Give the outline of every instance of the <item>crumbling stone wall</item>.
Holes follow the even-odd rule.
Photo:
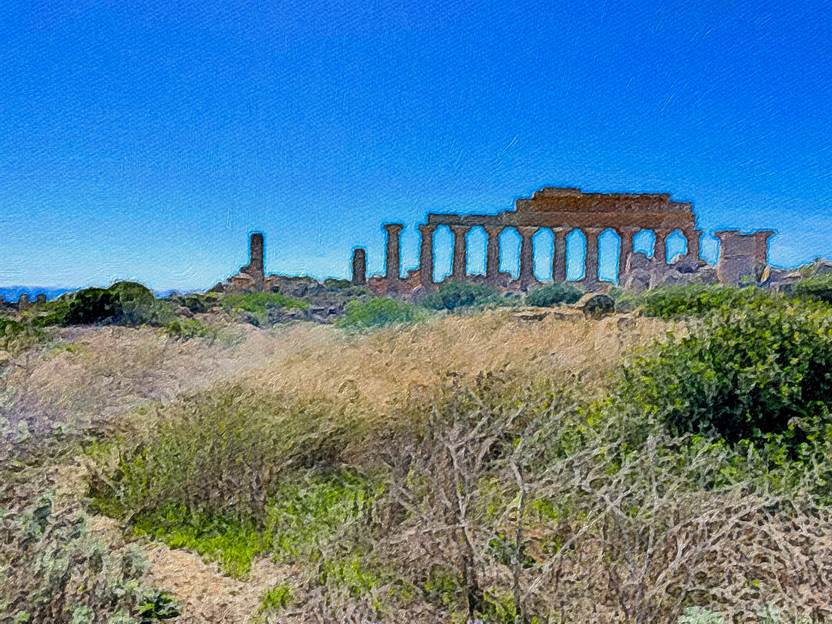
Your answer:
[[[759,231],[747,234],[740,233],[736,230],[724,230],[714,233],[720,241],[720,256],[717,268],[717,275],[720,282],[731,284],[754,283],[760,280],[768,264],[768,240],[775,233],[769,230]]]
[[[664,284],[691,281],[738,283],[747,274],[759,277],[758,268],[767,264],[767,240],[771,233],[766,231],[745,235],[722,231],[724,255],[721,272],[709,266],[699,257],[701,232],[698,228],[691,203],[673,201],[669,194],[586,193],[576,188],[546,187],[534,193],[532,197],[517,199],[514,210],[488,215],[430,213],[425,224],[419,225],[421,239],[419,268],[401,278],[400,253],[400,234],[404,226],[399,223],[387,224],[386,272],[384,276],[371,278],[367,283],[378,293],[414,293],[427,292],[436,288],[433,277],[434,256],[433,237],[438,226],[449,226],[454,240],[451,279],[486,283],[499,288],[525,291],[539,283],[533,272],[534,260],[533,238],[542,227],[551,230],[554,238],[552,276],[555,281],[565,281],[567,261],[566,238],[573,231],[580,230],[586,238],[584,276],[581,283],[586,290],[599,288],[599,237],[606,230],[613,230],[619,236],[618,281],[622,286],[637,290]],[[467,275],[467,236],[471,229],[482,226],[487,234],[485,277]],[[515,228],[521,238],[518,279],[500,271],[500,234],[507,228]],[[687,252],[669,265],[666,260],[668,237],[675,231],[680,232],[687,242]],[[652,257],[633,251],[633,237],[643,229],[655,232],[655,242]]]
[[[219,283],[210,290],[214,292],[258,292],[270,289],[268,284],[269,278],[265,273],[265,244],[263,232],[255,232],[250,235],[249,244],[249,260],[248,264],[240,268],[239,272],[229,278],[223,283]]]

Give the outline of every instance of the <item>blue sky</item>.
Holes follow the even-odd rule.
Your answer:
[[[74,286],[132,277],[159,289],[208,287],[246,262],[246,233],[256,229],[266,232],[269,271],[346,276],[353,245],[367,245],[371,271],[383,270],[383,221],[405,222],[403,258],[407,267],[417,264],[418,237],[415,227],[428,211],[497,212],[544,185],[579,186],[587,190],[671,192],[675,199],[692,201],[706,232],[726,226],[779,230],[770,247],[773,263],[788,265],[832,254],[832,17],[826,2],[508,2],[234,2],[6,0],[0,4],[0,283]],[[714,258],[714,241],[703,241],[704,255]]]

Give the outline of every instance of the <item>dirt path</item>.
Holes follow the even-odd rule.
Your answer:
[[[150,583],[175,595],[183,608],[183,616],[176,621],[185,624],[246,624],[254,622],[263,594],[275,585],[283,582],[292,575],[292,569],[287,566],[278,566],[265,559],[254,562],[249,578],[241,581],[223,575],[215,563],[206,563],[196,554],[181,550],[173,550],[161,544],[154,543],[147,546],[146,553],[150,568],[147,576]]]

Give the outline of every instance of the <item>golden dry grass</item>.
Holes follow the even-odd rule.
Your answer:
[[[246,375],[246,383],[258,388],[284,392],[301,397],[331,397],[358,392],[367,404],[387,407],[410,390],[433,385],[452,372],[467,375],[506,369],[534,376],[541,375],[580,380],[589,392],[598,387],[627,349],[648,343],[666,332],[669,324],[656,319],[615,316],[600,321],[586,320],[581,317],[561,318],[551,315],[540,321],[519,320],[515,311],[497,310],[470,317],[441,317],[419,325],[390,328],[363,335],[344,334],[332,328],[303,325],[286,330],[285,341],[297,347],[290,351],[281,350],[264,366]]]
[[[235,325],[224,330],[235,339],[211,342],[203,339],[176,341],[148,328],[87,328],[64,332],[59,342],[34,358],[27,369],[18,368],[7,376],[3,413],[7,430],[18,431],[18,420],[25,419],[31,433],[46,433],[59,424],[77,430],[112,426],[120,416],[142,404],[163,403],[228,382],[238,382],[254,391],[284,393],[300,399],[346,400],[385,415],[402,397],[415,390],[431,387],[451,373],[468,374],[509,369],[531,376],[546,375],[566,381],[580,381],[586,392],[593,392],[629,347],[644,344],[667,331],[669,324],[655,319],[614,316],[598,322],[580,317],[558,318],[557,312],[537,321],[521,320],[516,311],[498,310],[472,316],[438,316],[424,323],[361,334],[348,334],[334,327],[300,323],[265,331],[246,325]]]

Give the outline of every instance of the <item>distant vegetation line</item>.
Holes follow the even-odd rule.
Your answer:
[[[0,295],[6,302],[16,302],[22,293],[29,295],[30,299],[34,299],[38,294],[45,294],[49,301],[55,300],[63,294],[79,290],[84,287],[51,287],[20,285],[11,285],[13,286],[0,287]],[[162,298],[167,297],[174,293],[185,293],[196,292],[200,289],[186,289],[182,290],[170,289],[160,291],[154,290],[155,296]]]

